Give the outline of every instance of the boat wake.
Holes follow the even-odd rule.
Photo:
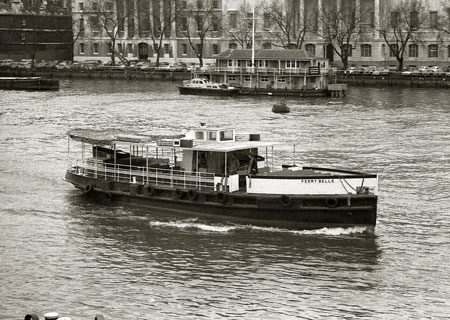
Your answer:
[[[198,230],[210,232],[224,232],[222,233],[237,231],[255,231],[268,232],[285,233],[301,235],[325,235],[334,236],[356,234],[366,233],[371,231],[369,227],[362,226],[345,228],[337,227],[339,228],[324,228],[312,230],[293,230],[270,227],[263,227],[248,225],[218,225],[201,223],[195,219],[191,219],[168,221],[151,221],[149,225],[156,227],[168,228],[187,229]]]

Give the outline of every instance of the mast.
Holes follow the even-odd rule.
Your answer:
[[[252,12],[252,62],[251,60],[253,69],[255,66],[255,1],[257,0],[253,0],[252,3],[253,3]]]

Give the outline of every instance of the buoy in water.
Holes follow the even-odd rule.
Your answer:
[[[281,101],[281,102],[274,105],[272,109],[272,112],[277,113],[288,113],[290,112],[290,108],[288,107],[284,101]]]
[[[44,319],[47,320],[57,320],[59,318],[59,314],[56,312],[51,312],[44,314]]]

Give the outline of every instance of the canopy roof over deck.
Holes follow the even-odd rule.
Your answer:
[[[76,141],[88,143],[94,145],[112,145],[117,142],[123,142],[140,144],[144,144],[149,143],[163,139],[179,139],[185,136],[183,135],[146,135],[138,134],[134,132],[127,130],[127,131],[119,129],[90,129],[79,128],[68,131],[68,135],[71,139]]]

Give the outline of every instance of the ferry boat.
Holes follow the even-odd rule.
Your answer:
[[[207,78],[194,78],[190,80],[183,81],[183,85],[177,86],[181,94],[206,95],[231,95],[239,93],[239,88],[231,87],[224,83],[214,83],[210,82]]]
[[[69,166],[64,179],[87,195],[103,201],[113,201],[162,210],[174,211],[189,216],[239,224],[303,230],[330,227],[343,227],[364,226],[371,229],[376,225],[377,209],[378,178],[376,174],[327,168],[305,167],[286,165],[277,170],[274,166],[274,148],[279,144],[260,140],[262,135],[255,133],[239,133],[233,129],[213,128],[201,125],[180,135],[168,136],[145,135],[113,130],[75,129],[68,132]],[[76,151],[82,157],[73,157]]]
[[[47,90],[51,91],[54,90],[59,90],[59,80],[51,79],[46,79],[39,77],[0,77],[0,89],[21,90]]]

